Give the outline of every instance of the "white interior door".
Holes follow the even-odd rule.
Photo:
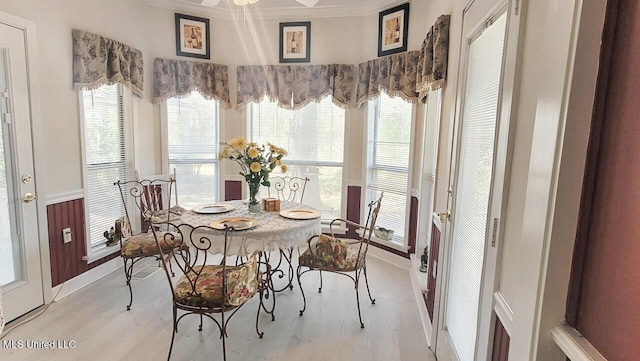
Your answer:
[[[8,322],[44,304],[43,286],[38,233],[39,228],[38,224],[37,197],[35,188],[29,86],[27,71],[26,37],[23,29],[0,23],[0,111],[2,115],[0,131],[0,282],[2,288],[2,306],[4,317]]]
[[[492,310],[492,299],[498,267],[499,249],[496,243],[500,230],[507,176],[506,167],[509,139],[509,127],[517,48],[519,21],[513,19],[509,1],[476,0],[464,11],[462,49],[455,137],[453,149],[454,168],[452,172],[453,192],[450,199],[452,211],[448,231],[448,269],[443,297],[443,322],[438,328],[445,342],[438,341],[436,351],[439,357],[451,357],[463,361],[486,360],[489,355],[493,315]]]

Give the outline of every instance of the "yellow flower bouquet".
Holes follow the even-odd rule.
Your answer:
[[[276,167],[280,167],[283,174],[287,171],[287,166],[282,163],[282,158],[287,154],[286,150],[267,142],[267,146],[254,143],[249,143],[242,137],[232,139],[225,143],[219,155],[219,159],[230,159],[235,161],[240,165],[241,169],[240,173],[245,179],[249,186],[249,211],[255,213],[261,211],[261,205],[257,199],[257,195],[261,185],[270,187],[269,175]]]

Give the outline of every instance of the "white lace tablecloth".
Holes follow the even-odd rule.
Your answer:
[[[228,212],[219,214],[200,214],[193,211],[187,211],[181,217],[180,222],[194,227],[203,226],[209,226],[213,222],[221,219],[238,217],[253,218],[258,221],[258,225],[253,228],[242,231],[231,232],[227,255],[243,255],[250,254],[256,251],[271,251],[293,247],[307,242],[309,238],[320,233],[321,227],[320,218],[308,220],[295,220],[282,217],[278,212],[269,212],[265,211],[255,214],[249,214],[247,204],[242,201],[231,201],[224,203],[233,205],[234,209]],[[215,230],[205,235],[213,243],[209,253],[222,253],[224,246],[224,231]],[[288,202],[281,202],[281,210],[302,208],[307,209],[314,209],[303,204]]]

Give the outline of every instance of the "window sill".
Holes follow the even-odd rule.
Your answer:
[[[117,245],[109,247],[105,246],[100,247],[91,250],[89,254],[81,258],[85,261],[89,264],[92,263],[112,254],[120,251],[120,244],[115,244]]]

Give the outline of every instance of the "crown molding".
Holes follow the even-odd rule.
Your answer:
[[[153,6],[168,9],[175,11],[187,12],[195,15],[206,16],[217,19],[232,20],[240,14],[241,18],[245,16],[249,19],[277,19],[281,20],[298,19],[328,18],[351,17],[361,17],[373,15],[389,7],[407,2],[406,0],[370,0],[364,5],[317,5],[312,8],[294,6],[295,1],[291,0],[292,6],[275,7],[264,9],[251,8],[249,4],[247,9],[239,12],[228,8],[222,3],[215,7],[211,7],[197,4],[188,0],[142,0],[147,4]]]

